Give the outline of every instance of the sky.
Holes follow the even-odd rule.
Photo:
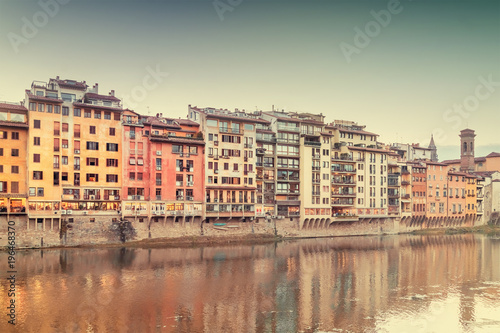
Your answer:
[[[322,113],[328,122],[338,119],[352,120],[365,125],[367,130],[380,134],[380,141],[428,144],[433,133],[440,159],[459,158],[459,131],[467,127],[476,130],[476,157],[500,150],[500,140],[496,124],[500,123],[500,0],[403,0],[399,1],[357,0],[176,0],[36,0],[0,0],[0,101],[20,101],[34,80],[45,81],[58,75],[64,79],[85,80],[90,86],[99,82],[99,92],[106,94],[112,89],[124,100],[124,106],[143,114],[186,117],[188,105],[234,109],[259,110],[283,109],[287,111]]]

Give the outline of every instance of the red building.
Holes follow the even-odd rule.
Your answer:
[[[124,198],[122,215],[126,218],[132,218],[141,222],[150,221],[172,223],[180,223],[201,222],[203,215],[204,185],[204,142],[199,130],[199,124],[189,120],[165,118],[159,115],[155,117],[143,116],[126,109],[123,114],[124,136],[124,173],[123,188]]]

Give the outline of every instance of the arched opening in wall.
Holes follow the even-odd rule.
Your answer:
[[[331,223],[331,219],[329,217],[328,219],[327,217],[326,222],[325,228],[328,228],[329,227]]]
[[[306,229],[308,227],[309,219],[310,218],[307,218],[303,221],[301,229]]]
[[[322,218],[320,222],[320,226],[318,227],[323,228],[325,227],[325,223],[326,219],[324,218]]]

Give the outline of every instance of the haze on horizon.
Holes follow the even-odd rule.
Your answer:
[[[0,0],[1,68],[0,100],[20,101],[33,80],[45,81],[56,76],[99,84],[101,93],[106,94],[113,88],[118,97],[125,98],[125,106],[144,114],[162,113],[171,117],[185,117],[188,104],[232,109],[269,110],[274,107],[288,111],[323,113],[328,121],[347,119],[366,125],[368,130],[379,134],[382,142],[418,142],[426,147],[433,132],[440,159],[458,158],[459,130],[468,127],[476,130],[476,155],[481,155],[500,150],[500,144],[494,124],[500,124],[500,0],[458,1],[445,0],[359,1],[208,0],[172,1],[58,0],[18,1]],[[144,77],[156,70],[165,73],[149,85],[144,98],[129,98],[138,87],[144,87]],[[26,24],[34,24],[35,30],[26,35]]]

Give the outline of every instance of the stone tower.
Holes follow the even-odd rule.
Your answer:
[[[470,172],[475,171],[474,150],[475,149],[474,145],[475,131],[470,129],[465,129],[460,132],[461,146],[461,164],[460,171]]]
[[[438,159],[437,148],[434,142],[433,136],[431,133],[431,140],[428,147],[429,148],[431,149],[431,161],[436,162],[438,162]]]

